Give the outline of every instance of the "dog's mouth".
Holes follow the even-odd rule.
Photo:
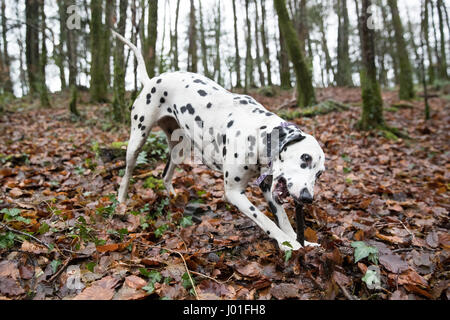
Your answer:
[[[280,205],[288,201],[286,199],[290,194],[287,187],[287,183],[285,179],[286,178],[280,177],[277,181],[273,192],[274,200]]]

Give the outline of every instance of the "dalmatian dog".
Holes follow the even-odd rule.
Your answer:
[[[310,203],[313,199],[315,181],[325,169],[325,155],[316,139],[293,125],[287,123],[249,96],[233,94],[211,80],[199,74],[180,72],[165,73],[151,79],[148,76],[143,58],[139,50],[129,41],[113,31],[113,34],[133,50],[138,62],[138,79],[143,85],[143,89],[133,104],[131,112],[131,132],[126,155],[126,169],[119,188],[118,197],[119,202],[125,202],[130,180],[138,155],[153,126],[159,126],[166,134],[171,155],[164,170],[163,179],[165,186],[169,193],[174,194],[174,190],[171,182],[175,167],[174,155],[180,153],[179,146],[187,142],[193,143],[195,150],[200,150],[201,160],[209,168],[223,172],[225,197],[227,201],[234,205],[255,223],[270,237],[276,240],[281,250],[298,249],[302,247],[282,205],[285,198],[290,195],[298,203]],[[277,224],[250,202],[245,193],[248,186],[256,178],[271,211],[276,216]],[[181,130],[184,135],[183,142],[172,141],[175,133]],[[319,246],[317,244],[304,241],[304,246]]]

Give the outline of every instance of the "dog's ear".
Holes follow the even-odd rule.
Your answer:
[[[290,144],[295,142],[299,142],[306,138],[306,137],[301,130],[295,127],[291,126],[286,127],[282,126],[276,126],[268,136],[268,142],[267,155],[272,156],[279,155],[283,150],[285,148]],[[276,139],[278,135],[278,144],[276,144]]]

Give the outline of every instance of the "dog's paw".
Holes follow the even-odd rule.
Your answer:
[[[292,240],[285,240],[287,241],[278,242],[279,247],[282,251],[297,250],[301,248],[302,248],[302,246],[299,242]]]
[[[305,248],[306,247],[320,247],[320,244],[318,243],[314,243],[306,241],[304,241]]]

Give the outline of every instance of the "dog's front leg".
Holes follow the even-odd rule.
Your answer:
[[[277,227],[275,223],[269,218],[256,208],[248,199],[243,192],[243,190],[238,189],[226,188],[225,191],[227,200],[238,208],[242,212],[246,215],[252,220],[265,232],[272,238],[276,240],[280,249],[284,251],[292,249],[296,250],[302,247],[295,239],[289,236]],[[290,244],[292,248],[287,245],[286,246],[286,242]]]
[[[269,205],[270,211],[276,216],[280,229],[290,237],[293,239],[297,239],[297,235],[293,228],[285,211],[282,205],[278,204],[273,198],[271,191],[267,191],[263,193],[266,200]]]

